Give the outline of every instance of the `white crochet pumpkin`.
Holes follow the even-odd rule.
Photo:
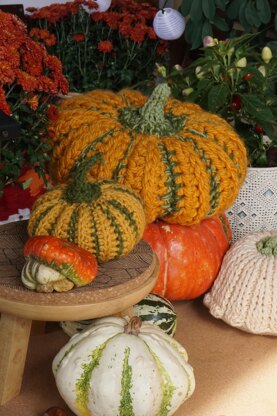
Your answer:
[[[62,348],[53,361],[53,370],[59,392],[67,404],[77,416],[171,416],[177,409],[194,392],[195,382],[192,368],[187,362],[187,354],[184,348],[176,341],[165,333],[156,325],[142,322],[140,317],[127,318],[108,317],[95,320],[89,328],[73,336],[67,344]]]
[[[277,231],[270,232],[260,232],[250,233],[236,242],[229,250],[225,256],[218,276],[211,290],[204,297],[204,304],[210,309],[210,313],[216,318],[220,318],[229,324],[242,330],[252,333],[263,335],[277,335]]]

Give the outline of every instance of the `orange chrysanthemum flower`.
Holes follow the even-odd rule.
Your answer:
[[[98,50],[103,53],[108,53],[112,52],[113,49],[113,45],[111,41],[102,41],[98,43]]]
[[[84,33],[76,33],[72,35],[72,39],[76,42],[83,42],[85,40],[85,36]]]

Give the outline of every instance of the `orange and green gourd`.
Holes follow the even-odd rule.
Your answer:
[[[142,237],[145,226],[145,215],[142,201],[129,187],[107,180],[95,181],[87,177],[87,173],[93,164],[101,160],[101,156],[99,153],[90,158],[80,158],[73,167],[68,184],[58,185],[37,199],[33,206],[28,225],[29,236],[42,235],[51,235],[71,242],[95,255],[98,261],[101,262],[122,257],[130,252]]]
[[[112,179],[129,186],[138,193],[144,202],[146,211],[146,221],[150,223],[159,218],[171,223],[186,225],[198,223],[203,219],[225,211],[234,201],[246,174],[247,162],[246,149],[241,139],[227,122],[216,115],[204,111],[196,104],[183,102],[170,98],[170,87],[166,84],[160,84],[155,89],[149,99],[138,91],[126,90],[116,93],[109,91],[98,90],[66,100],[60,106],[60,117],[50,128],[50,133],[53,139],[52,158],[50,170],[55,181],[60,182],[66,181],[75,162],[81,154],[90,157],[99,151],[103,153],[104,163],[99,166],[93,166],[90,172],[91,177],[98,179]]]

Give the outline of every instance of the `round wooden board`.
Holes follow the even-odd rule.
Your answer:
[[[133,305],[139,301],[151,291],[155,283],[159,268],[157,258],[151,248],[144,240],[140,241],[130,254],[118,260],[113,260],[99,265],[98,274],[91,284],[81,288],[75,288],[69,292],[57,293],[38,293],[27,289],[22,285],[20,274],[25,261],[23,254],[23,247],[27,237],[27,221],[20,221],[0,226],[0,311],[33,320],[44,320],[51,321],[87,319],[117,313]]]

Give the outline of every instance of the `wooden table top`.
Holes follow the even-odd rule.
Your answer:
[[[29,319],[51,321],[88,319],[117,313],[137,303],[151,291],[155,283],[159,267],[157,258],[150,247],[144,240],[140,241],[130,254],[118,260],[113,260],[100,264],[96,278],[88,285],[81,288],[75,288],[67,292],[39,293],[29,290],[22,285],[20,274],[25,261],[23,254],[23,247],[27,237],[27,221],[19,221],[0,226],[0,311]]]

